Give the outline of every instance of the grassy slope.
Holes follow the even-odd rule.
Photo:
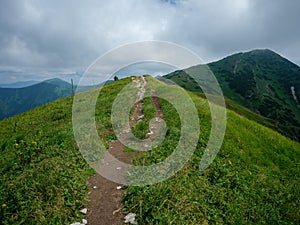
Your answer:
[[[202,174],[197,168],[206,144],[210,128],[209,123],[210,117],[207,103],[203,99],[191,94],[198,108],[202,134],[194,156],[188,165],[169,180],[152,186],[142,187],[129,187],[124,198],[127,212],[132,211],[138,214],[139,221],[143,224],[193,224],[218,223],[222,224],[243,223],[264,224],[283,223],[292,224],[300,220],[298,211],[299,203],[299,166],[300,146],[286,138],[271,130],[246,119],[231,111],[228,112],[228,123],[226,136],[222,147],[216,159],[207,171]],[[179,138],[180,122],[173,107],[165,101],[161,101],[169,129],[165,142],[156,149],[139,156],[134,163],[140,165],[157,163],[169,155],[175,147]]]
[[[284,135],[291,138],[295,138],[295,133],[297,133],[300,127],[293,125],[286,125],[286,123],[279,123],[278,121],[265,117],[254,112],[249,110],[250,106],[244,106],[245,102],[242,101],[240,97],[236,95],[233,90],[228,87],[224,81],[221,85],[222,90],[225,95],[227,108],[232,109],[237,113],[247,118],[255,121],[274,130],[279,132]],[[166,75],[168,79],[170,79],[180,86],[199,95],[203,97],[201,90],[194,80],[188,76],[180,73],[181,71],[176,71],[170,76]]]
[[[222,148],[217,157],[208,170],[203,173],[197,170],[209,133],[209,113],[206,101],[196,95],[190,94],[198,107],[202,133],[200,137],[198,147],[192,160],[175,176],[164,182],[148,187],[129,187],[124,198],[126,212],[132,211],[138,213],[138,220],[140,224],[169,224],[242,223],[299,223],[299,163],[300,145],[291,141],[271,130],[246,119],[230,111],[228,113],[228,123],[226,137]],[[1,150],[0,185],[0,220],[2,224],[67,224],[78,220],[81,216],[78,211],[85,206],[88,189],[86,180],[93,172],[86,163],[79,152],[73,136],[71,120],[71,99],[68,98],[51,103],[15,117],[0,122],[0,146]],[[172,150],[177,143],[180,124],[178,117],[172,106],[166,102],[162,100],[162,108],[165,114],[169,130],[166,141],[156,149],[140,156],[135,160],[136,164],[157,162],[165,158]],[[128,83],[130,79],[125,79],[109,84],[102,90],[96,111],[96,118],[99,132],[104,140],[108,141],[116,138],[111,129],[110,120],[110,110],[114,98],[124,85]],[[145,115],[153,115],[150,103],[147,99],[145,107],[149,109],[150,113]],[[139,129],[147,129],[146,125]]]
[[[86,164],[76,146],[72,131],[71,120],[71,99],[67,98],[59,101],[56,101],[23,114],[1,121],[0,140],[1,153],[0,184],[0,199],[2,207],[0,213],[0,224],[66,224],[79,216],[79,209],[83,208],[88,190],[86,180],[91,173],[91,171]]]
[[[88,177],[94,172],[87,164],[80,153],[74,139],[72,127],[72,99],[68,97],[34,109],[25,113],[0,121],[0,158],[1,162],[0,171],[0,224],[69,224],[76,221],[79,221],[82,216],[78,211],[85,207],[87,194],[89,190],[87,182]],[[105,132],[110,126],[109,110],[111,109],[112,99],[129,80],[129,79],[118,82],[108,86],[102,92],[101,98],[98,103],[96,114],[97,121],[102,121],[97,123],[100,133],[105,133],[104,137],[108,140],[116,137],[109,131]],[[101,113],[99,110],[101,105]]]

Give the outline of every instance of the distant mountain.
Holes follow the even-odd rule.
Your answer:
[[[59,86],[64,86],[69,87],[70,85],[71,84],[67,82],[58,78],[55,78],[51,79],[43,81],[45,83],[51,84]]]
[[[38,106],[40,106],[52,101],[65,97],[70,96],[72,92],[71,88],[71,84],[68,83],[57,78],[48,80],[27,87],[21,88],[0,88],[0,106],[1,104],[0,113],[0,120],[29,110]]]
[[[244,53],[240,53],[229,56],[219,61],[207,64],[216,77],[223,91],[225,97],[240,104],[256,113],[273,120],[274,124],[277,128],[277,130],[296,140],[300,141],[300,67],[270,50],[266,49],[262,50],[256,50]],[[179,85],[191,91],[201,91],[196,82],[185,73],[190,71],[198,73],[201,78],[201,69],[203,69],[203,64],[183,70],[176,71],[163,77],[170,79]]]
[[[21,88],[33,85],[39,83],[39,81],[36,81],[32,80],[30,81],[18,82],[7,84],[0,84],[0,88]]]

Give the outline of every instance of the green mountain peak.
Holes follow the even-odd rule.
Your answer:
[[[300,110],[299,106],[300,92],[300,67],[286,59],[282,57],[278,54],[268,49],[259,49],[242,53],[238,53],[208,64],[209,67],[216,77],[223,91],[225,97],[249,109],[258,114],[273,120],[277,130],[296,140],[300,140]],[[184,71],[176,71],[164,77],[172,80],[187,89],[192,91],[201,92],[201,90],[193,79],[189,78]],[[198,66],[199,75],[200,77],[201,65]],[[197,72],[197,66],[192,69]]]

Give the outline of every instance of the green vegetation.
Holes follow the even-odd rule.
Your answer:
[[[210,114],[206,100],[194,94],[190,93],[199,113],[201,133],[195,154],[186,166],[170,179],[155,185],[143,187],[125,187],[124,212],[137,212],[139,224],[249,224],[299,224],[300,192],[300,145],[271,130],[241,116],[232,111],[228,112],[228,125],[224,143],[215,160],[205,172],[198,171],[199,163],[207,142],[210,131]],[[1,160],[0,175],[0,224],[69,224],[80,219],[79,210],[86,207],[87,194],[89,190],[87,179],[94,171],[90,169],[77,148],[72,129],[71,116],[72,99],[69,97],[46,105],[0,122],[0,156]],[[180,119],[173,106],[164,100],[160,100],[168,130],[165,141],[154,150],[139,154],[133,162],[137,165],[148,165],[162,161],[171,153],[179,140],[180,130]],[[99,96],[95,113],[98,132],[105,143],[117,139],[112,129],[110,115],[113,102],[117,95],[125,85],[132,81],[129,77],[104,86]],[[150,120],[154,113],[151,98],[145,98],[143,108],[146,122]],[[149,129],[146,125],[137,125],[134,129],[142,138]],[[147,77],[149,83],[158,82],[153,78]],[[238,107],[231,103],[233,109]]]
[[[139,120],[132,128],[132,131],[133,133],[137,138],[144,139],[146,138],[146,135],[149,131],[149,126],[150,120],[154,118],[155,116],[155,108],[152,103],[152,101],[150,97],[147,97],[143,99],[142,111],[144,116],[143,120]]]
[[[35,109],[26,113],[1,121],[0,140],[1,153],[0,182],[0,199],[1,205],[0,218],[1,224],[66,224],[79,216],[79,210],[84,207],[86,200],[86,196],[89,189],[86,182],[87,179],[92,173],[78,150],[73,136],[71,118],[71,98],[66,98]]]
[[[202,130],[198,146],[193,157],[189,163],[171,179],[155,185],[144,187],[128,187],[124,199],[126,212],[134,212],[138,214],[138,221],[143,224],[241,224],[295,224],[300,219],[298,211],[300,198],[299,193],[299,169],[300,145],[282,136],[271,130],[246,119],[229,110],[228,115],[228,128],[223,146],[215,160],[205,172],[198,171],[198,166],[206,145],[210,128],[209,124],[210,116],[208,106],[205,100],[192,94],[191,95],[199,111],[199,117]],[[175,110],[168,102],[161,100],[162,108],[164,112],[168,129],[165,141],[155,149],[144,154],[139,154],[135,161],[135,165],[148,165],[162,161],[174,150],[179,138],[180,122]]]
[[[100,137],[104,144],[106,144],[111,141],[116,140],[117,138],[113,131],[111,123],[111,111],[114,100],[125,85],[129,84],[132,80],[129,78],[124,78],[126,79],[121,79],[116,82],[110,83],[106,85],[102,88],[96,105],[95,114],[95,118],[98,131],[98,133]]]
[[[246,53],[239,53],[225,58],[219,61],[207,64],[216,77],[223,91],[225,97],[247,108],[256,113],[272,120],[274,125],[271,127],[294,140],[300,140],[300,121],[299,104],[293,99],[291,87],[294,87],[297,99],[300,99],[300,68],[286,59],[269,50],[256,50]],[[172,80],[179,85],[193,92],[201,92],[201,90],[194,80],[186,74],[192,71],[197,74],[201,80],[201,65],[195,67],[189,68],[184,71],[180,70],[167,75],[164,77]]]
[[[204,99],[191,95],[198,106],[202,131],[198,148],[192,161],[181,171],[169,180],[153,186],[143,187],[128,187],[124,201],[128,211],[136,212],[143,224],[179,224],[224,223],[228,224],[237,223],[269,224],[274,223],[292,224],[299,220],[297,209],[299,205],[299,199],[297,183],[299,182],[299,145],[255,123],[237,115],[229,111],[228,130],[223,147],[215,161],[206,172],[201,173],[197,168],[209,134],[209,111]],[[169,129],[166,141],[156,149],[139,156],[134,163],[138,165],[147,165],[159,162],[167,157],[175,147],[179,138],[180,122],[173,107],[165,101],[161,101]],[[241,107],[240,111],[253,115]],[[258,132],[261,136],[255,136]]]
[[[87,200],[87,196],[89,189],[87,181],[88,177],[94,173],[94,170],[90,169],[80,153],[74,138],[72,127],[72,100],[70,96],[69,98],[62,99],[34,109],[25,113],[0,121],[0,158],[1,162],[0,173],[0,224],[69,224],[78,220],[83,216],[78,211],[86,206]],[[97,124],[99,131],[107,142],[116,138],[114,134],[108,131],[111,129],[110,118],[110,112],[114,97],[120,92],[121,88],[131,80],[125,79],[106,86],[102,91],[98,103],[96,112]]]

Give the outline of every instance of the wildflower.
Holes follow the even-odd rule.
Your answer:
[[[6,208],[8,206],[6,204],[2,204],[2,208]]]
[[[229,159],[228,162],[231,166],[232,164],[232,163]]]
[[[17,148],[20,146],[18,145],[20,144],[16,143],[13,145]]]

